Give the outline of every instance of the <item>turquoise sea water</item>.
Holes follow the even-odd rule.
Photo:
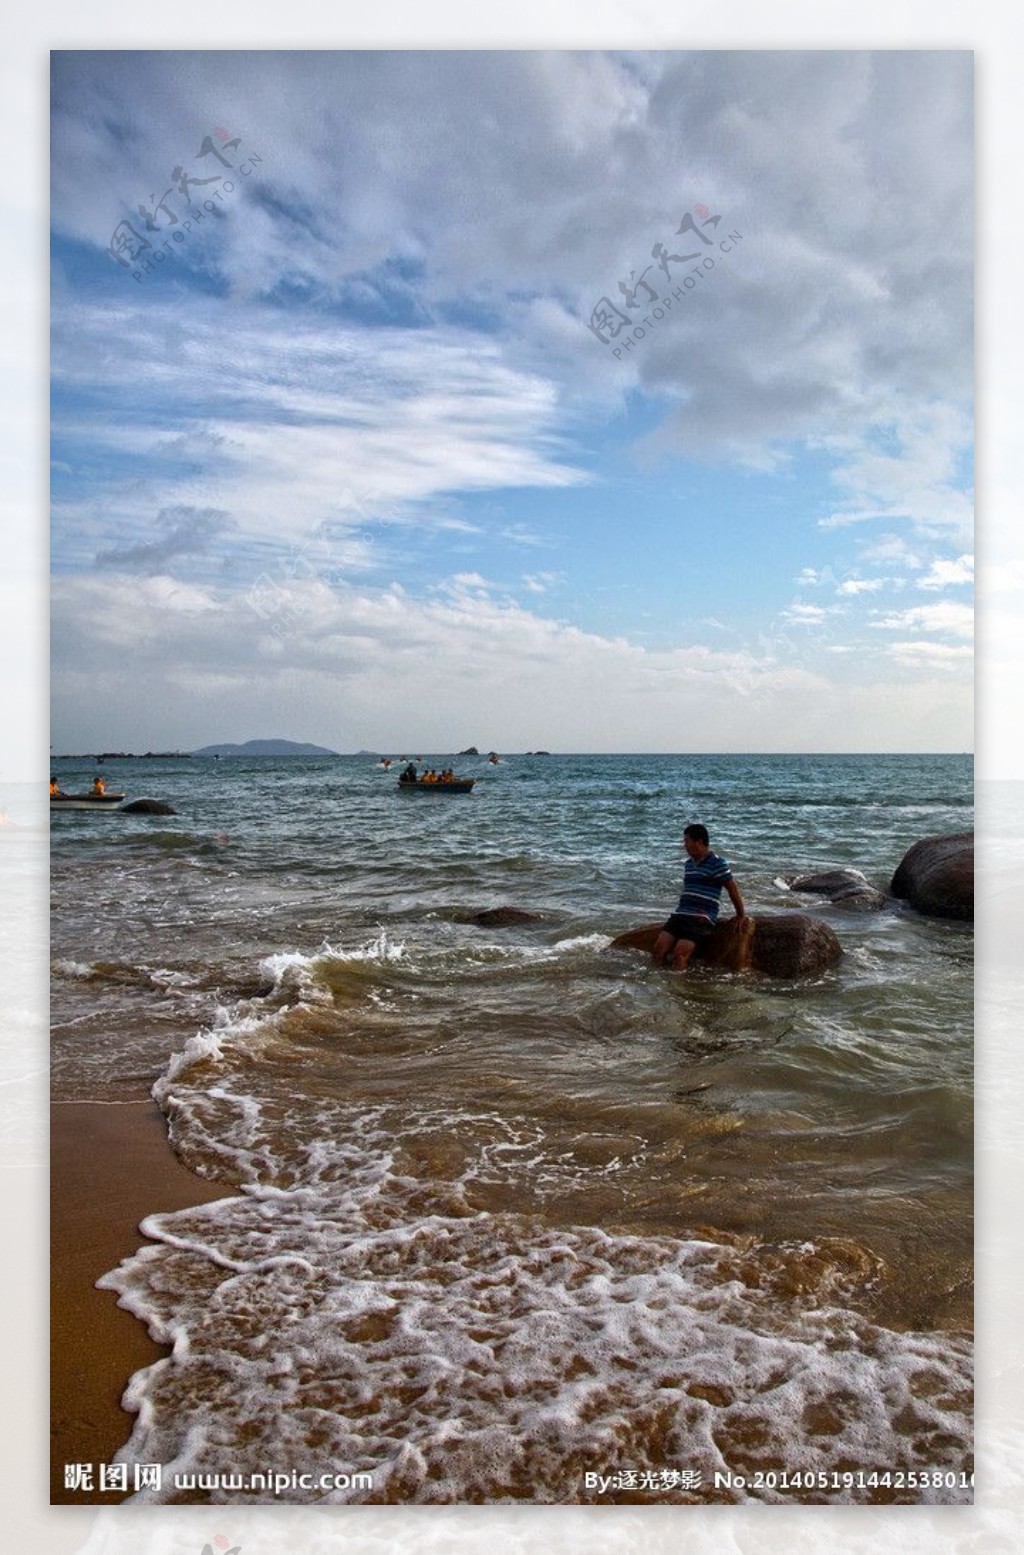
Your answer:
[[[176,1149],[195,1171],[246,1191],[221,1203],[146,1223],[155,1244],[110,1278],[155,1332],[178,1337],[174,1359],[132,1381],[139,1416],[129,1455],[194,1473],[319,1467],[371,1474],[374,1488],[293,1489],[292,1500],[598,1500],[586,1474],[660,1474],[657,1489],[627,1479],[603,1500],[969,1500],[971,1195],[971,929],[890,906],[854,912],[787,891],[784,875],[852,864],[882,888],[915,839],[971,826],[969,757],[518,756],[456,763],[479,783],[470,797],[406,795],[368,758],[107,762],[108,785],[172,802],[174,817],[71,813],[53,817],[53,1082],[57,1099],[134,1100],[154,1086]],[[731,863],[751,912],[811,911],[836,929],[845,953],[837,969],[797,984],[703,970],[676,980],[606,946],[620,930],[666,915],[680,890],[682,825],[701,819]],[[269,1499],[254,1490],[163,1486],[161,1499]],[[501,905],[538,915],[512,928],[479,928],[471,915]],[[84,788],[96,767],[67,761],[54,767],[65,789]],[[767,1474],[815,1472],[815,1486],[768,1484]],[[855,1478],[888,1471],[889,1485]]]

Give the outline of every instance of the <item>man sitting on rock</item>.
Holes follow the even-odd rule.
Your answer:
[[[654,945],[652,960],[655,967],[669,966],[676,972],[684,972],[697,945],[711,933],[717,920],[722,889],[725,888],[735,909],[737,921],[743,924],[747,915],[741,895],[726,860],[711,850],[708,829],[698,822],[686,826],[682,841],[687,854],[683,888],[677,907],[664,925]]]

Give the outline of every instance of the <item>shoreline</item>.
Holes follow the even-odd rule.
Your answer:
[[[171,1353],[168,1347],[154,1343],[142,1322],[118,1306],[115,1292],[95,1289],[95,1281],[148,1242],[137,1227],[146,1215],[182,1209],[231,1195],[235,1189],[197,1177],[180,1162],[170,1146],[163,1116],[152,1100],[119,1104],[88,1102],[54,1103],[50,1109],[50,1279],[51,1301],[50,1350],[51,1433],[50,1502],[55,1505],[113,1505],[126,1499],[122,1491],[99,1491],[99,1465],[109,1463],[131,1434],[134,1418],[119,1402],[132,1374]],[[93,1465],[93,1490],[65,1490],[64,1464]]]

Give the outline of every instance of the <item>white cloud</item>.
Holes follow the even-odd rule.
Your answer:
[[[917,586],[923,589],[936,590],[964,584],[972,584],[974,580],[974,557],[970,554],[964,554],[955,559],[938,558],[934,560],[927,574],[917,580]]]
[[[973,648],[963,645],[959,646],[923,641],[897,641],[887,645],[887,651],[897,659],[917,665],[925,665],[935,668],[954,668],[965,662],[973,661]]]
[[[885,587],[889,580],[882,578],[875,578],[871,579],[848,579],[840,584],[837,591],[839,595],[850,596],[856,596],[861,594],[877,592]]]
[[[781,619],[787,624],[798,626],[817,626],[822,624],[829,613],[828,608],[795,600],[782,614]]]
[[[971,639],[974,634],[974,612],[969,605],[947,601],[928,605],[916,606],[900,612],[892,613],[871,623],[875,628],[885,630],[916,630],[939,633]]]
[[[560,575],[552,572],[541,572],[536,574],[524,574],[522,578],[523,585],[529,593],[540,595],[549,591],[554,585],[560,581]]]
[[[171,580],[103,574],[55,580],[54,737],[60,748],[153,743],[193,746],[215,738],[248,738],[270,727],[285,737],[310,738],[338,749],[460,746],[491,728],[504,748],[677,749],[698,729],[701,743],[717,749],[838,748],[881,748],[906,735],[908,711],[930,695],[918,685],[878,688],[885,710],[803,662],[780,663],[778,641],[762,652],[716,652],[699,643],[655,651],[546,619],[488,593],[478,577],[468,577],[447,596],[419,602],[395,586],[375,592],[328,588],[312,579],[294,583],[265,615],[254,608],[253,596],[209,588],[183,590]],[[153,602],[166,596],[177,604],[162,616],[159,637],[152,632]],[[939,703],[921,726],[924,749],[935,742]]]
[[[60,55],[55,69],[54,211],[58,231],[102,250],[116,222],[172,163],[194,154],[196,123],[226,123],[264,153],[258,183],[141,289],[125,275],[123,301],[77,302],[75,277],[55,266],[55,382],[62,392],[64,457],[82,481],[55,509],[61,566],[176,570],[219,580],[188,608],[151,601],[152,671],[174,692],[161,666],[182,654],[185,674],[215,682],[193,655],[180,618],[203,616],[206,647],[229,682],[256,663],[293,705],[333,676],[363,676],[386,706],[385,674],[415,692],[408,716],[465,691],[472,670],[508,657],[486,682],[524,716],[547,704],[530,665],[574,694],[551,705],[571,728],[614,726],[594,687],[621,703],[621,728],[652,748],[695,709],[721,740],[757,741],[765,708],[776,697],[770,744],[814,713],[782,709],[782,691],[811,688],[826,742],[837,726],[835,686],[767,653],[708,656],[700,646],[653,652],[518,611],[474,567],[513,578],[540,556],[510,564],[477,538],[551,549],[562,540],[522,506],[481,514],[481,492],[561,492],[621,455],[617,413],[639,402],[651,431],[636,455],[722,459],[802,477],[801,450],[832,463],[836,488],[824,526],[886,524],[887,566],[921,571],[934,539],[966,549],[971,510],[962,456],[970,440],[970,246],[970,56],[955,52],[419,53]],[[744,238],[628,359],[618,363],[585,327],[590,308],[675,233],[682,212],[701,198]],[[326,532],[338,567],[333,589],[318,575],[266,590],[264,619],[229,588]],[[132,615],[129,600],[87,592],[55,595],[57,642],[98,640],[103,601]],[[225,515],[205,561],[188,522],[154,534],[155,514],[172,508]],[[108,671],[99,663],[92,683],[65,653],[59,695],[74,686],[106,716]],[[838,612],[797,599],[777,622],[813,630]],[[401,557],[448,534],[454,541],[429,568]],[[299,612],[284,641],[271,634],[282,592]],[[420,571],[412,586],[353,589],[353,575],[384,581]],[[851,602],[880,580],[847,576],[836,591]],[[799,590],[836,582],[829,568],[806,569]],[[893,630],[956,631],[894,614]],[[515,589],[537,596],[549,575],[529,570]],[[376,717],[353,679],[346,706]],[[237,641],[213,627],[241,610]],[[130,682],[117,692],[149,717]],[[448,591],[416,600],[443,573]],[[236,697],[251,710],[268,687]],[[566,743],[524,731],[523,743]]]
[[[896,534],[888,534],[861,547],[859,554],[864,562],[889,564],[902,567],[908,570],[915,571],[923,567],[924,563],[916,548],[911,546],[905,536]]]
[[[913,404],[894,394],[891,417],[867,422],[860,434],[825,440],[838,460],[831,480],[847,492],[844,504],[819,520],[819,527],[827,530],[878,521],[903,523],[924,537],[952,534],[969,542],[973,525],[973,504],[959,466],[972,447],[972,425],[965,392],[960,406],[946,399]]]
[[[495,587],[494,583],[476,572],[464,572],[454,575],[437,587],[437,592],[445,593],[457,598],[463,598],[467,596],[490,595]]]
[[[226,121],[264,154],[257,181],[175,261],[208,267],[240,302],[286,287],[299,298],[385,311],[401,306],[425,325],[453,307],[476,310],[519,357],[599,401],[633,386],[676,401],[662,433],[668,445],[698,454],[729,449],[764,467],[785,440],[845,436],[851,427],[886,427],[913,420],[941,402],[963,407],[970,395],[971,306],[963,275],[971,256],[971,93],[971,56],[953,51],[723,51],[628,55],[593,52],[159,54],[62,57],[55,78],[53,210],[60,231],[104,249],[115,224],[195,142],[197,115]],[[698,299],[696,293],[623,364],[585,328],[593,303],[646,264],[662,289],[651,246],[673,240],[682,212],[701,199],[743,236]],[[906,479],[865,449],[854,479],[890,498]]]
[[[116,321],[122,347],[133,363],[132,381],[105,387],[101,411],[62,420],[63,437],[87,449],[95,464],[116,455],[149,472],[141,490],[107,489],[63,512],[61,541],[100,515],[106,526],[136,524],[147,493],[154,514],[171,483],[176,507],[219,508],[238,529],[238,544],[250,537],[301,539],[325,519],[342,526],[409,523],[472,534],[475,527],[428,500],[450,492],[516,487],[561,488],[585,483],[589,477],[571,462],[557,430],[559,397],[553,383],[509,366],[498,343],[460,330],[395,330],[368,336],[309,315],[239,306],[225,319],[222,307],[196,300],[181,318],[177,302],[145,298],[124,307]],[[112,323],[103,307],[73,304],[66,306],[55,329],[54,382],[65,393],[94,385]],[[137,417],[135,376],[146,384],[147,419]],[[175,352],[168,358],[164,338],[173,329]],[[527,544],[538,539],[524,530],[515,537]]]

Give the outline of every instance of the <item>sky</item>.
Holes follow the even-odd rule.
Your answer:
[[[351,749],[772,750],[968,750],[972,745],[972,56],[963,52],[94,52],[55,54],[52,97],[52,749],[190,749],[214,741],[280,737]]]

